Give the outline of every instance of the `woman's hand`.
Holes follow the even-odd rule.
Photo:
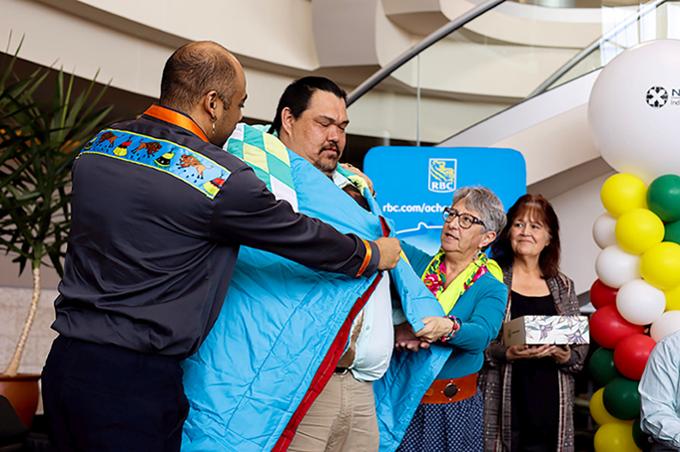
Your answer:
[[[421,340],[415,335],[412,328],[409,323],[406,322],[396,326],[394,330],[395,336],[395,348],[398,350],[406,350],[416,352],[422,348],[425,349],[430,347],[430,343]]]
[[[544,345],[537,346],[525,345],[517,345],[509,346],[506,351],[506,359],[510,361],[518,359],[538,359],[553,355],[555,347],[554,345]]]
[[[570,359],[571,355],[571,351],[568,345],[562,346],[555,346],[553,351],[552,356],[555,361],[560,364],[566,364]]]
[[[349,171],[362,178],[367,184],[372,195],[375,196],[375,192],[372,180],[364,173],[360,170],[352,165],[348,163],[341,163],[341,166],[345,169]]]
[[[454,322],[450,318],[434,316],[432,317],[427,317],[423,319],[424,327],[414,335],[423,340],[430,342],[436,341],[450,333],[454,327]]]

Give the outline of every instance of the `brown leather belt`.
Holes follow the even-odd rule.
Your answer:
[[[456,402],[470,398],[477,392],[477,386],[478,374],[474,373],[466,376],[454,379],[447,379],[435,380],[425,394],[421,401],[424,404],[444,404]]]

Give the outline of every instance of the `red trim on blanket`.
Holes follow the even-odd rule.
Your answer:
[[[355,318],[363,308],[382,278],[382,274],[378,274],[373,282],[362,296],[356,302],[341,327],[328,352],[318,369],[307,392],[283,432],[281,436],[272,450],[274,452],[285,451],[293,440],[298,426],[315,400],[326,385],[330,379],[344,351],[351,330],[351,326]]]
[[[383,233],[384,236],[387,237],[390,235],[391,230],[386,220],[383,216],[380,216],[380,220]]]

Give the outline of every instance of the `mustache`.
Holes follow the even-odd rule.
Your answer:
[[[331,143],[331,144],[326,145],[320,149],[323,151],[330,150],[334,151],[339,154],[340,152],[338,147],[337,144],[335,144]]]

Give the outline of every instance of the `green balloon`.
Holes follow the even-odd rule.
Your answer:
[[[680,221],[674,221],[676,222],[665,224],[665,232],[664,241],[673,242],[680,244]]]
[[[639,417],[634,420],[632,427],[632,434],[635,444],[644,452],[650,451],[653,444],[651,437],[647,434],[642,431],[640,425],[640,419]]]
[[[628,420],[634,419],[640,415],[640,395],[638,391],[638,381],[634,381],[623,377],[617,377],[607,384],[604,389],[603,398],[604,406],[611,415],[619,419]]]
[[[615,367],[613,356],[613,351],[605,348],[599,348],[591,356],[588,366],[590,374],[598,388],[604,386],[614,379],[620,376]]]
[[[673,174],[668,174],[659,177],[652,182],[648,189],[647,196],[648,208],[652,211],[664,222],[675,222],[680,220],[680,176]]]

